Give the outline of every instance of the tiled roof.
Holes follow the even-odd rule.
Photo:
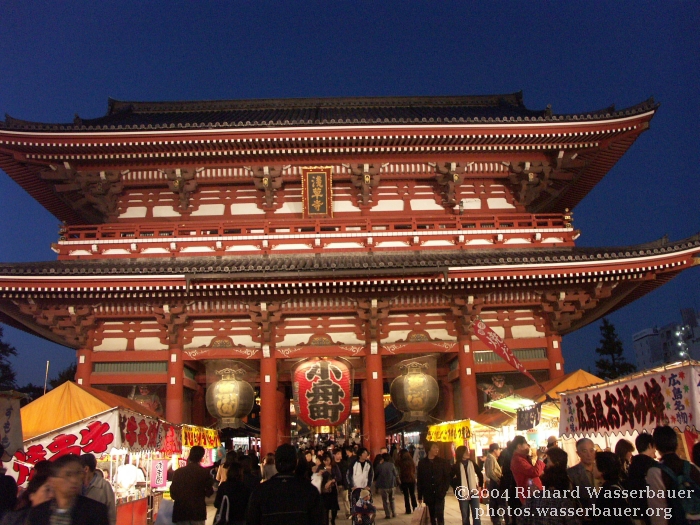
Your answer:
[[[298,99],[273,99],[185,102],[132,102],[109,100],[108,112],[105,116],[93,119],[81,119],[77,115],[73,123],[55,124],[23,121],[6,115],[5,121],[0,121],[0,130],[70,131],[75,132],[180,129],[246,128],[273,127],[353,125],[400,125],[480,123],[514,123],[604,120],[639,114],[656,108],[653,98],[632,107],[617,111],[612,107],[596,111],[573,114],[553,114],[550,108],[542,110],[532,110],[525,108],[521,92],[513,94],[480,96],[321,98]]]
[[[434,273],[450,267],[491,266],[586,262],[628,259],[675,252],[700,247],[700,233],[687,239],[675,242],[658,241],[642,245],[627,247],[599,248],[558,248],[491,250],[466,250],[422,251],[314,256],[297,254],[291,255],[207,257],[152,258],[134,259],[108,259],[84,261],[61,261],[0,264],[0,276],[42,276],[131,275],[226,274],[231,281],[255,278],[322,278],[338,276],[377,274],[401,275],[413,273]]]

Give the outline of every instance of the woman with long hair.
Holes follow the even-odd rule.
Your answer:
[[[534,497],[527,499],[527,505],[530,510],[527,517],[523,518],[524,525],[535,525],[542,522],[542,518],[537,509],[558,509],[556,512],[547,510],[547,524],[552,525],[580,525],[581,521],[575,514],[576,502],[569,491],[572,487],[567,472],[568,454],[560,448],[554,447],[547,450],[547,454],[544,459],[546,467],[543,473],[540,477],[543,487],[541,494],[534,493]]]
[[[631,442],[625,439],[620,439],[615,446],[614,452],[620,460],[622,470],[621,475],[621,480],[624,481],[627,477],[629,467],[635,448]]]
[[[338,495],[338,485],[342,482],[340,470],[333,457],[330,453],[326,452],[322,457],[322,462],[319,466],[319,470],[322,474],[321,497],[324,508],[324,524],[329,524],[329,517],[328,513],[330,512],[330,525],[335,525],[335,521],[339,510]]]
[[[243,481],[243,468],[241,464],[237,462],[232,462],[228,469],[225,481],[218,488],[215,500],[214,505],[218,510],[217,516],[221,515],[219,521],[215,521],[215,525],[244,525],[248,502],[250,498],[251,490]]]
[[[233,463],[237,461],[238,457],[236,453],[232,450],[226,453],[225,459],[223,463],[219,467],[217,471],[216,477],[216,481],[220,483],[220,484],[226,481],[226,478],[228,470]]]
[[[480,506],[480,485],[476,470],[476,466],[474,462],[470,457],[470,452],[466,446],[460,446],[456,448],[455,457],[455,463],[452,468],[451,475],[451,485],[456,492],[458,499],[463,525],[469,525],[471,519],[474,525],[481,525],[479,512]]]
[[[49,475],[46,471],[39,473],[35,473],[29,482],[26,490],[21,493],[18,499],[14,511],[5,514],[2,520],[2,525],[24,525],[27,521],[31,508],[53,499],[53,491],[49,481]]]
[[[417,508],[416,491],[416,465],[410,453],[407,449],[402,449],[400,453],[398,464],[400,486],[404,497],[405,508],[406,514],[410,514]]]

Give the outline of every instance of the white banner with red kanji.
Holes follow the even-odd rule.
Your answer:
[[[688,364],[668,367],[634,375],[629,378],[563,394],[561,400],[560,434],[566,436],[591,434],[606,435],[637,431],[646,431],[651,433],[659,425],[670,425],[682,432],[699,427],[697,419],[700,415],[700,367]]]
[[[108,411],[98,414],[48,433],[35,437],[24,442],[24,451],[16,451],[7,469],[7,473],[17,479],[18,486],[27,482],[33,465],[42,460],[51,461],[68,454],[78,455],[91,453],[98,457],[108,454],[114,449],[125,449],[131,452],[158,451],[173,453],[180,453],[182,449],[179,429],[162,421],[125,409],[114,408]]]

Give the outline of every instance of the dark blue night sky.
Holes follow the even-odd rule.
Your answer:
[[[649,129],[574,212],[574,226],[582,230],[579,246],[622,246],[652,241],[667,234],[674,241],[700,232],[700,8],[697,2],[360,2],[50,2],[5,0],[0,21],[0,112],[22,119],[49,122],[71,122],[76,113],[86,119],[106,114],[108,97],[124,100],[187,100],[332,96],[457,95],[510,93],[522,90],[527,107],[540,110],[550,103],[555,113],[583,112],[614,105],[620,109],[653,97],[662,104]],[[53,260],[49,245],[57,240],[58,222],[4,174],[0,173],[0,261]],[[692,268],[665,286],[611,316],[632,361],[632,334],[645,328],[680,320],[679,308],[700,308],[700,271]],[[5,338],[20,351],[14,362],[19,384],[42,383],[46,359],[51,361],[52,376],[72,362],[75,352],[5,326]],[[592,367],[599,337],[597,322],[563,339],[567,370]]]

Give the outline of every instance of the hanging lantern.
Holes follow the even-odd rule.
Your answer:
[[[435,378],[425,373],[429,365],[414,362],[407,365],[401,365],[399,369],[405,369],[403,374],[395,378],[390,387],[391,400],[397,409],[404,413],[403,421],[423,421],[427,420],[429,412],[436,407],[439,397],[439,385]]]
[[[243,426],[242,418],[247,416],[253,408],[255,400],[255,391],[249,383],[241,379],[245,374],[245,370],[228,368],[216,371],[217,375],[221,376],[220,380],[209,386],[206,393],[206,403],[207,409],[212,416],[219,419],[218,428],[238,428]]]
[[[321,358],[313,358],[298,364],[293,373],[293,390],[296,415],[316,433],[333,433],[335,428],[346,421],[351,412],[353,385],[352,370],[348,364],[341,360]]]

